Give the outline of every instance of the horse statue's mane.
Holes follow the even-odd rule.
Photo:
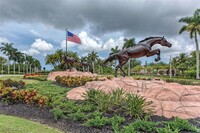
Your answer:
[[[144,42],[151,39],[158,38],[163,38],[161,37],[150,37],[146,38],[140,41],[138,44],[142,42]]]

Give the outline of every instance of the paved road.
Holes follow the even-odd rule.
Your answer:
[[[9,76],[24,76],[22,75],[4,75],[0,74],[0,77]]]

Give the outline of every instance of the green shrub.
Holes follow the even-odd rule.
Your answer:
[[[125,95],[123,90],[121,89],[116,89],[113,93],[107,94],[99,90],[96,90],[92,89],[88,91],[84,94],[85,100],[95,105],[99,111],[101,111],[105,113],[108,112],[116,112],[114,113],[124,110],[129,116],[139,118],[145,116],[143,115],[151,114],[153,109],[151,107],[150,109],[151,102],[147,102],[146,99],[138,95],[131,94],[127,94]]]
[[[111,119],[110,117],[110,120],[112,128],[114,131],[116,133],[120,131],[120,130],[119,126],[126,120],[124,118],[115,114]]]
[[[53,113],[55,120],[57,120],[63,117],[64,115],[62,110],[58,108],[54,108],[54,109],[50,111]]]
[[[157,133],[179,133],[179,131],[177,127],[175,130],[173,130],[168,126],[164,127],[166,128],[158,128],[156,129]]]
[[[97,109],[103,112],[107,112],[111,106],[110,101],[110,95],[103,92],[104,91],[98,90],[90,89],[92,90],[87,91],[86,94],[84,94],[85,99],[90,102],[95,103],[93,104],[97,105]]]
[[[193,83],[193,81],[185,79],[165,79],[166,82],[174,82],[184,85],[192,85]]]
[[[95,118],[89,119],[82,125],[86,126],[99,127],[101,127],[105,125],[110,123],[110,122],[109,118],[105,117],[97,116]]]
[[[185,71],[184,74],[184,78],[195,79],[196,79],[196,70],[187,70],[189,71]],[[199,74],[200,74],[200,73],[199,72]]]
[[[164,123],[168,125],[166,126],[169,126],[174,132],[177,128],[179,131],[187,131],[196,132],[200,132],[200,129],[199,129],[196,127],[192,125],[186,120],[178,118],[176,118],[172,121],[166,122]]]
[[[123,89],[117,88],[119,89],[114,90],[111,94],[110,97],[111,95],[111,100],[112,104],[117,105],[115,106],[120,106],[122,102],[124,99],[124,95],[125,93]]]
[[[92,112],[88,114],[87,115],[88,120],[89,119],[94,118],[98,116],[100,117],[100,115],[101,117],[103,113],[98,111],[93,111],[95,112]]]
[[[128,133],[128,131],[132,131],[137,132],[135,131],[142,132],[147,132],[151,133],[156,131],[156,126],[159,124],[155,122],[152,122],[144,120],[136,120],[136,121],[132,123],[127,126],[124,126],[123,130],[122,128],[122,133]]]
[[[124,102],[123,107],[126,112],[126,114],[132,117],[136,118],[140,118],[146,115],[151,114],[152,114],[153,110],[150,106],[152,104],[151,102],[147,102],[145,98],[141,96],[136,94],[132,94],[128,93],[127,95],[126,93],[125,104]]]
[[[82,112],[79,110],[75,113],[73,113],[68,115],[73,121],[77,121],[84,120],[86,119],[86,115]]]

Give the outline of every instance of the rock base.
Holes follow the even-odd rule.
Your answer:
[[[61,71],[57,71],[49,73],[48,78],[47,76],[47,80],[54,81],[56,80],[54,79],[58,76],[62,76],[60,77],[64,76],[79,77],[77,76],[82,77],[83,76],[90,77],[94,77],[99,76],[97,74],[93,74],[90,72],[83,72],[77,71],[73,69],[70,71],[71,70]]]
[[[128,93],[135,93],[145,97],[148,101],[152,101],[156,111],[155,115],[163,116],[169,118],[174,117],[176,116],[184,119],[200,117],[200,86],[195,86],[181,85],[177,83],[168,83],[164,81],[150,80],[152,81],[139,80],[135,80],[132,78],[128,77],[124,77],[122,78],[113,78],[112,80],[98,81],[87,82],[85,86],[78,87],[71,90],[67,93],[67,97],[68,99],[79,100],[84,100],[83,95],[87,90],[94,89],[101,90],[107,93],[109,93],[118,88],[123,88],[124,91]]]

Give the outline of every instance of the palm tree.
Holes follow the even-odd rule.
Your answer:
[[[10,70],[9,63],[10,59],[13,48],[13,46],[12,48],[13,43],[2,43],[2,45],[4,46],[0,47],[0,49],[3,53],[4,54],[8,57],[8,75]]]
[[[191,39],[194,38],[196,45],[196,79],[200,79],[199,74],[199,46],[197,36],[197,32],[200,36],[200,9],[198,9],[194,12],[193,16],[189,17],[185,17],[180,19],[179,22],[182,22],[188,25],[185,25],[180,29],[179,34],[180,34],[185,31],[189,32],[190,33],[190,37]]]
[[[119,52],[121,50],[117,48],[119,48],[117,45],[115,48],[111,48],[111,53],[108,55],[111,55]],[[117,65],[117,60],[115,60],[115,65]]]
[[[132,47],[136,45],[135,38],[131,38],[131,39],[124,38],[124,42],[125,42],[123,45],[122,49],[124,49]]]
[[[119,48],[117,45],[115,48],[111,48],[111,53],[108,55],[111,55],[119,52],[121,50],[117,48]]]
[[[15,64],[17,60],[16,52],[17,53],[18,52],[16,48],[12,48],[12,50],[10,52],[10,56],[9,60],[13,60],[14,62],[14,75],[15,73]]]
[[[32,56],[28,55],[26,58],[27,63],[29,66],[29,71],[31,74],[31,66],[33,65],[34,59]],[[27,69],[28,70],[28,66]],[[28,71],[26,72],[28,73]]]
[[[21,62],[23,64],[25,60],[24,54],[20,52],[16,52],[16,55],[17,59],[16,60],[18,64],[18,74],[20,74],[20,68]]]
[[[131,39],[124,38],[124,43],[122,49],[126,49],[132,47],[136,45],[135,38],[131,38]],[[128,74],[130,77],[130,59],[128,62],[128,67],[129,65],[128,70]]]
[[[0,56],[0,61],[1,67],[1,71],[2,75],[4,70],[3,69],[4,64],[8,61],[4,58],[4,57]]]
[[[88,54],[88,59],[91,61],[93,69],[93,74],[95,71],[94,66],[94,62],[95,62],[97,58],[98,60],[98,57],[97,52],[92,51],[92,52]]]

